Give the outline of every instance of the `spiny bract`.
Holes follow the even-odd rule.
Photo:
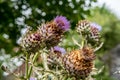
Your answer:
[[[93,49],[92,49],[89,47],[85,47],[82,49],[78,50],[74,50],[70,52],[70,53],[65,55],[63,58],[63,62],[65,69],[69,72],[71,76],[73,76],[77,78],[82,78],[80,79],[85,78],[89,75],[92,70],[93,66],[94,66],[93,61],[95,59],[95,55],[94,54]]]

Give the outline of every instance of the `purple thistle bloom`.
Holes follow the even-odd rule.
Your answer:
[[[33,77],[31,77],[30,80],[37,80]]]
[[[96,28],[100,31],[101,31],[102,27],[96,23],[94,22],[93,22],[89,25]]]
[[[57,51],[62,53],[63,54],[67,53],[66,52],[64,48],[57,46],[56,45],[53,49],[55,50],[53,51]]]
[[[63,29],[63,30],[68,31],[70,28],[70,22],[65,18],[67,17],[61,16],[56,16],[56,18],[54,18],[54,20],[57,24],[57,25]]]

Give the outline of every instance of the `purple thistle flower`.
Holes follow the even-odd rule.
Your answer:
[[[96,28],[100,31],[101,31],[102,27],[96,23],[94,22],[93,22],[89,25]]]
[[[70,22],[65,18],[67,17],[61,16],[56,16],[56,18],[54,18],[54,22],[56,22],[58,26],[62,28],[63,30],[68,31],[70,28]]]
[[[66,52],[64,48],[57,46],[56,45],[53,49],[55,50],[53,51],[57,51],[62,53],[63,54],[67,53]]]
[[[36,80],[36,78],[32,77],[28,80]]]

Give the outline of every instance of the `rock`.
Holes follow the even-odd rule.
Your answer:
[[[105,63],[106,61],[107,66],[108,64],[110,76],[116,79],[116,80],[120,80],[120,44],[118,45],[109,52],[110,53],[105,54],[103,58],[102,59]]]

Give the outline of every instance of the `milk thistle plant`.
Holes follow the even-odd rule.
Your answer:
[[[75,42],[76,46],[79,46],[79,49],[76,49],[72,50],[69,52],[63,48],[58,46],[58,44],[62,41],[66,31],[69,31],[70,27],[70,23],[65,16],[58,16],[49,22],[44,23],[40,25],[36,31],[29,31],[22,37],[21,44],[20,44],[23,49],[25,53],[23,54],[25,55],[24,60],[25,65],[26,63],[25,70],[25,74],[21,75],[17,75],[18,78],[22,80],[93,80],[95,79],[90,76],[94,74],[95,76],[95,70],[96,70],[94,66],[95,64],[94,62],[96,57],[95,53],[100,47],[101,49],[102,43],[100,33],[101,28],[98,24],[90,22],[86,20],[77,21],[79,22],[76,25],[76,32],[78,32],[79,36],[81,39],[81,43],[79,43],[73,38],[72,37],[74,44]]]

